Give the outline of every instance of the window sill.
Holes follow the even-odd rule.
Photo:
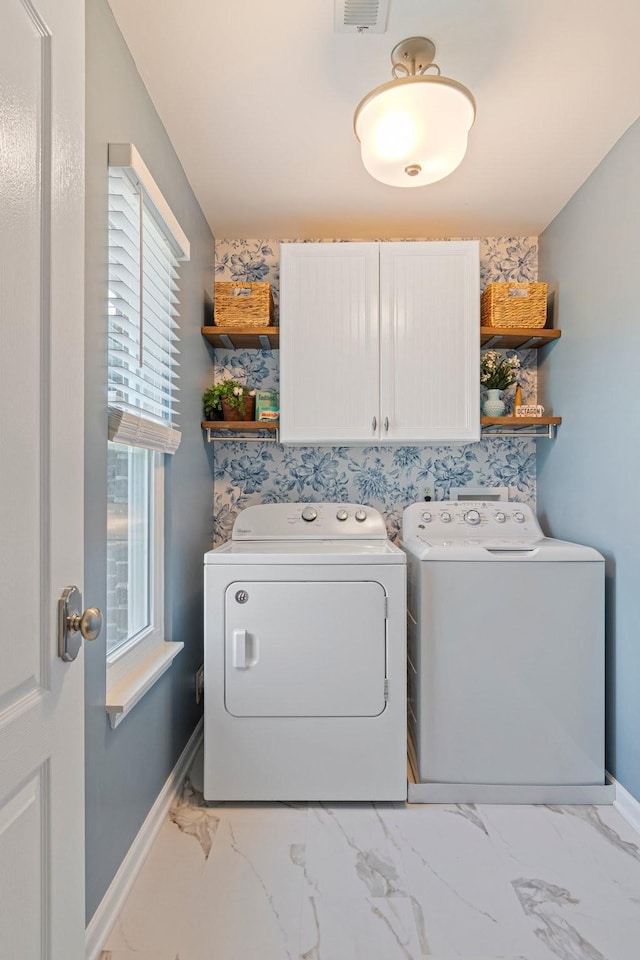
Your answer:
[[[163,642],[153,646],[152,650],[131,668],[124,676],[120,676],[117,683],[110,685],[108,676],[107,688],[106,708],[112,728],[116,727],[171,665],[174,659],[184,646],[183,642]]]

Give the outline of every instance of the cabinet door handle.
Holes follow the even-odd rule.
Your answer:
[[[385,417],[384,424],[384,428],[387,433],[389,429],[389,418],[387,417]]]
[[[377,418],[374,416],[372,420],[372,433],[374,434],[376,433],[377,425]]]

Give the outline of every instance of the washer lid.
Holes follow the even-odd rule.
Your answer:
[[[422,534],[418,537],[402,542],[403,549],[420,560],[430,562],[462,561],[467,562],[537,562],[598,561],[603,562],[604,558],[594,548],[550,538],[543,538],[533,541],[511,539],[481,541],[475,538],[442,540],[429,540]]]
[[[274,565],[307,563],[316,565],[333,564],[337,565],[374,564],[406,564],[406,554],[388,540],[309,540],[229,541],[223,545],[207,552],[204,556],[205,564],[264,564]]]

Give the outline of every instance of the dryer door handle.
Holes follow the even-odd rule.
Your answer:
[[[258,662],[258,644],[257,637],[251,634],[245,629],[235,629],[232,634],[232,664],[234,668],[243,670],[253,666]]]

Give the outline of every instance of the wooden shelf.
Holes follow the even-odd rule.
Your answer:
[[[279,429],[279,421],[237,421],[215,420],[201,422],[201,428],[209,430],[227,430],[239,432],[256,432],[261,430],[276,431]]]
[[[562,417],[489,417],[481,416],[481,428],[482,436],[486,438],[503,436],[529,438],[554,438],[556,429],[562,422]]]
[[[213,346],[228,349],[279,349],[279,328],[275,326],[245,327],[204,326],[201,329],[202,334]]]
[[[230,349],[279,349],[279,328],[274,326],[250,327],[203,326],[201,330],[204,337],[215,346]],[[538,348],[561,338],[561,331],[556,329],[514,328],[506,328],[480,327],[481,346],[502,349]]]
[[[561,417],[489,417],[481,416],[481,422],[482,426],[503,426],[511,428],[534,426],[539,425],[543,426],[554,425],[559,425],[563,422]]]
[[[533,328],[507,328],[481,327],[481,346],[485,348],[506,349],[535,349],[555,341],[561,337],[561,331],[557,329]]]
[[[279,443],[279,421],[235,421],[216,420],[212,421],[202,421],[201,426],[206,432],[207,442],[221,441],[228,442],[235,438],[228,437],[228,433],[236,434],[236,439],[242,442]],[[273,435],[268,437],[263,436],[264,431]]]

